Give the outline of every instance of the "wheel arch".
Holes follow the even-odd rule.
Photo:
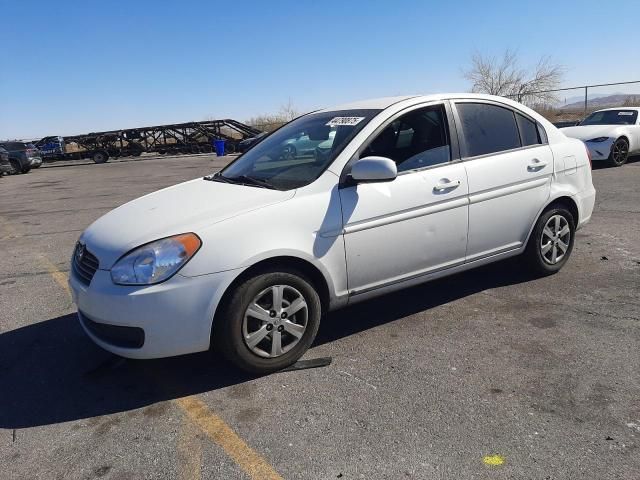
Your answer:
[[[279,255],[262,259],[243,270],[229,283],[216,306],[213,316],[210,332],[210,337],[214,334],[216,321],[222,313],[233,292],[238,286],[251,277],[274,268],[292,270],[303,275],[310,281],[316,289],[320,297],[323,312],[328,311],[331,305],[331,301],[332,295],[330,289],[330,285],[324,273],[315,265],[311,262],[302,258],[291,255]]]
[[[630,137],[627,132],[620,132],[616,137],[614,141],[614,143],[619,140],[622,139],[623,139],[626,141],[629,148],[629,150],[630,152],[632,148],[631,141]]]
[[[548,210],[556,206],[563,206],[568,209],[574,218],[574,229],[579,225],[579,210],[576,202],[569,194],[559,194],[559,195],[549,199],[543,208],[541,208],[530,228],[530,230],[526,240],[524,246],[528,245],[529,240],[532,233],[539,218]]]

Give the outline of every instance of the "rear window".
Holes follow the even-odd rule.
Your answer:
[[[25,144],[21,142],[6,142],[1,145],[5,148],[5,149],[12,152],[17,151],[23,151],[27,148]]]
[[[470,103],[461,103],[456,105],[461,120],[464,140],[466,147],[466,157],[473,157],[517,148],[521,146],[518,130],[514,114],[511,110],[490,104]]]

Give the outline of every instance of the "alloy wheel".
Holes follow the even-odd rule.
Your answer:
[[[296,288],[288,285],[274,285],[260,292],[250,303],[245,312],[242,327],[244,342],[253,353],[261,357],[274,358],[283,355],[292,349],[304,335],[307,325],[309,312],[306,300]]]
[[[542,256],[545,262],[551,265],[555,265],[565,257],[569,247],[571,239],[571,229],[568,221],[563,215],[553,215],[548,220],[543,230],[541,237],[540,248]]]
[[[618,139],[614,144],[612,148],[612,154],[614,162],[619,165],[624,163],[626,161],[628,154],[628,144],[622,139]]]

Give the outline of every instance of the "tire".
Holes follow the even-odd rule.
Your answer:
[[[103,151],[98,151],[93,154],[92,159],[96,164],[102,164],[107,162],[109,158],[109,156],[107,152]]]
[[[21,169],[18,171],[22,174],[26,174],[29,173],[32,167],[31,166],[30,162],[28,162],[18,168]]]
[[[553,274],[559,271],[569,259],[573,248],[575,235],[575,219],[569,210],[561,205],[556,205],[545,211],[538,219],[529,239],[525,252],[525,259],[534,273],[544,276]],[[559,231],[560,235],[556,235]]]
[[[293,145],[289,144],[284,147],[282,156],[283,160],[288,160],[295,159],[297,154],[296,147]]]
[[[614,143],[611,148],[610,154],[608,158],[608,162],[609,166],[615,167],[619,167],[623,165],[627,162],[629,153],[629,145],[628,141],[624,138],[618,138]]]
[[[270,270],[258,274],[246,280],[235,289],[222,307],[220,315],[216,315],[212,336],[214,348],[236,367],[249,373],[263,375],[283,369],[295,363],[310,347],[317,333],[322,313],[320,298],[312,283],[303,274],[293,271],[278,271]],[[287,318],[285,310],[295,303],[300,308]],[[273,308],[275,295],[281,298],[280,307]],[[281,352],[274,347],[276,338],[280,339]],[[247,339],[251,338],[252,334],[255,345],[250,346]],[[300,307],[300,299],[304,302],[304,306]],[[274,290],[282,293],[274,294]],[[252,313],[248,312],[250,306]]]
[[[12,172],[9,172],[10,175],[14,175],[18,174],[22,172],[22,168],[20,164],[17,160],[13,159],[10,159],[10,163],[12,168]]]

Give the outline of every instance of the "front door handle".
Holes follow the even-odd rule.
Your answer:
[[[454,181],[450,181],[446,179],[442,179],[434,186],[434,190],[437,191],[451,190],[456,188],[460,186],[461,183],[460,180]]]
[[[542,161],[536,158],[535,157],[527,167],[527,170],[532,171],[537,171],[545,167],[548,163],[544,161]]]

